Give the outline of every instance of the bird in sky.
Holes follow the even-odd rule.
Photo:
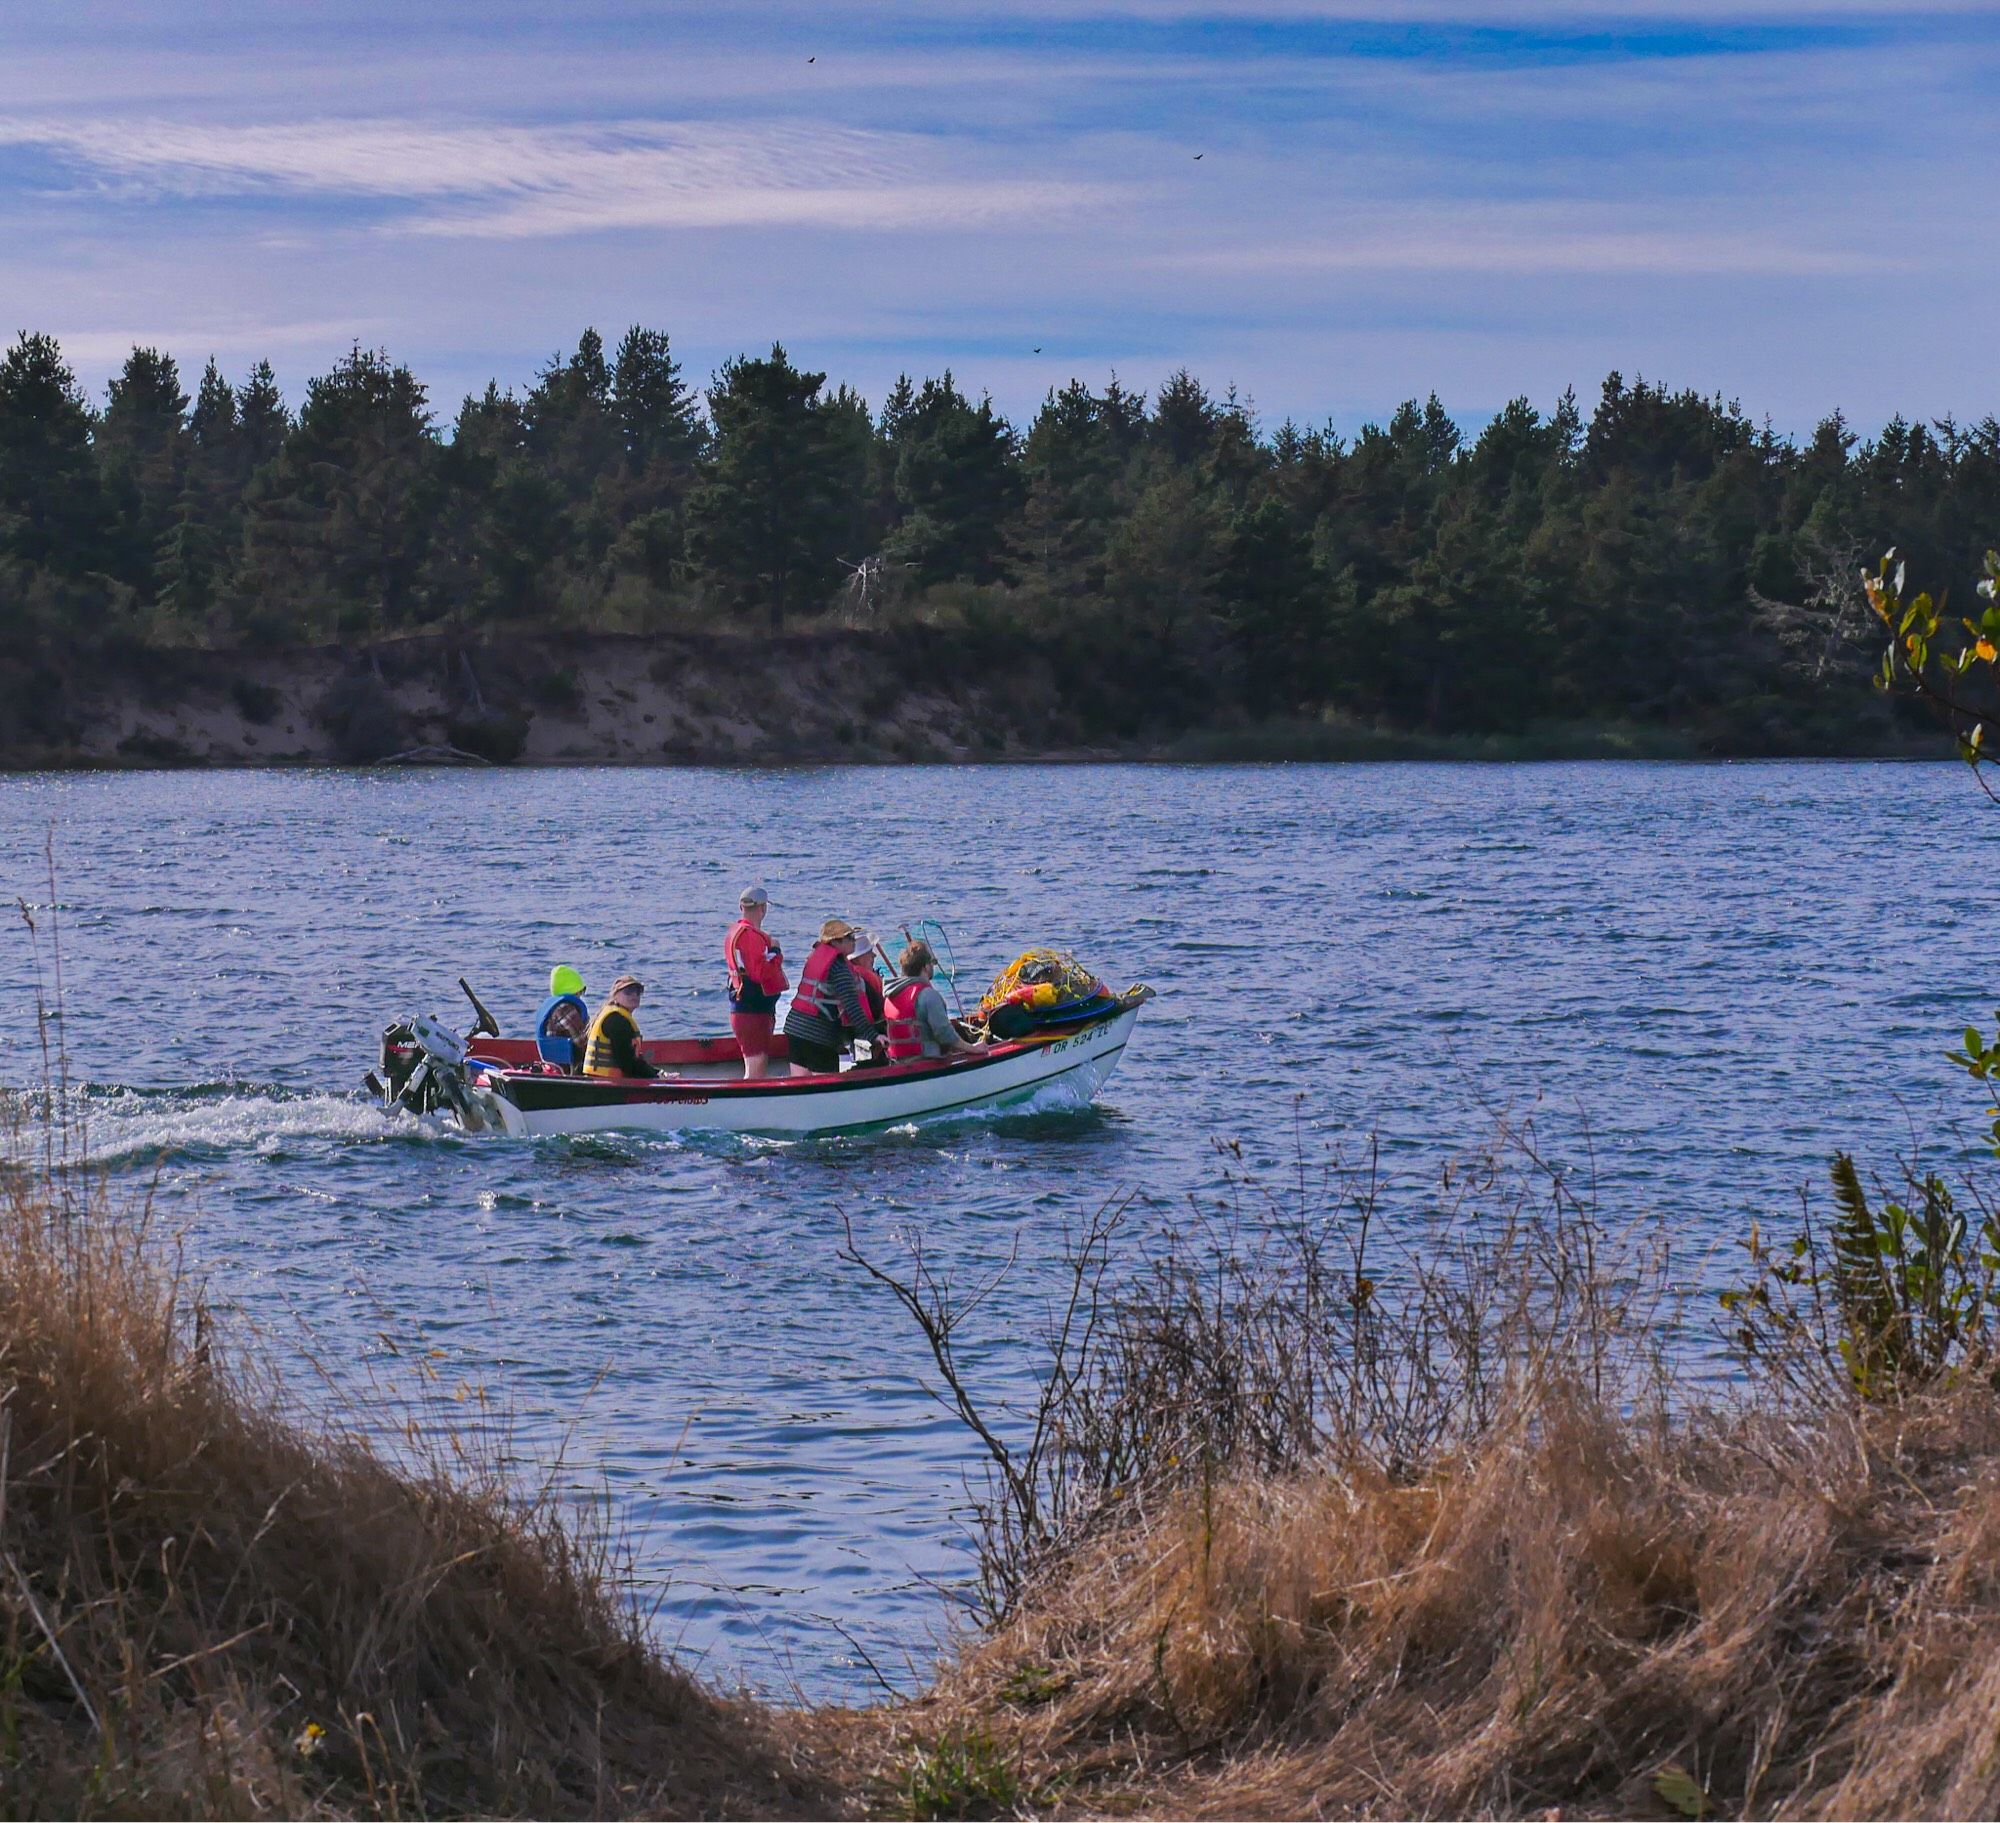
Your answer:
[[[809,56],[806,61],[810,64],[816,63],[816,56]]]
[[[1194,161],[1199,162],[1205,155],[1203,154],[1193,154]]]
[[[1043,351],[1041,346],[1037,345],[1032,351],[1038,354]]]

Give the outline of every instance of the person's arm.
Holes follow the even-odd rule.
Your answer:
[[[968,1044],[957,1032],[950,1018],[943,996],[934,986],[928,984],[919,996],[916,1008],[921,1035],[928,1038],[936,1044],[941,1054],[947,1055],[976,1048]]]
[[[764,952],[758,964],[757,977],[758,984],[766,994],[775,997],[783,992],[789,983],[783,964],[781,947],[760,932],[759,936],[764,944]]]
[[[840,1006],[844,1024],[853,1032],[866,1033],[877,1023],[871,1018],[866,997],[855,972],[844,957],[837,957],[826,977]]]
[[[658,1073],[657,1067],[639,1052],[636,1023],[628,1017],[613,1023],[610,1030],[614,1058],[621,1074],[634,1077],[651,1077]]]

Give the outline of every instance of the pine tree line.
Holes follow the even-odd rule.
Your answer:
[[[1151,400],[1118,384],[1053,390],[1023,431],[943,377],[898,382],[881,408],[772,352],[730,360],[697,397],[661,332],[633,327],[610,353],[592,330],[518,396],[491,384],[442,430],[421,381],[382,353],[356,347],[289,412],[268,362],[234,385],[210,361],[190,399],[171,357],[136,348],[96,408],[48,336],[24,333],[0,359],[0,637],[16,659],[134,648],[350,642],[421,630],[776,628],[825,617],[970,629],[994,652],[1027,640],[1099,675],[1122,723],[1351,715],[1445,731],[1503,731],[1550,719],[1610,717],[1699,729],[1735,747],[1841,744],[1877,713],[1854,683],[1870,656],[1844,620],[1856,571],[1889,544],[1967,600],[2000,518],[2000,423],[1894,422],[1865,440],[1834,413],[1801,446],[1752,421],[1735,403],[1609,376],[1588,419],[1569,394],[1546,416],[1517,398],[1469,441],[1434,395],[1349,439],[1287,422],[1265,433],[1244,401],[1176,372]]]

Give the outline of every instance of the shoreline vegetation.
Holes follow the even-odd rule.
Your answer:
[[[853,1708],[788,1705],[708,1688],[658,1655],[621,1585],[618,1553],[548,1492],[522,1488],[447,1434],[384,1450],[379,1412],[300,1418],[239,1336],[220,1334],[156,1219],[61,1160],[59,1137],[15,1127],[0,1220],[0,1790],[16,1814],[249,1816],[550,1815],[1992,1815],[1999,1806],[2000,1406],[1992,1391],[1990,1283],[1969,1303],[1965,1248],[1995,1244],[1983,1204],[1955,1254],[1895,1240],[1883,1196],[1836,1168],[1835,1219],[1749,1261],[1725,1315],[1744,1377],[1713,1398],[1679,1383],[1661,1337],[1693,1321],[1664,1226],[1614,1233],[1527,1127],[1399,1213],[1373,1171],[1328,1161],[1259,1174],[1221,1154],[1216,1189],[1132,1252],[1132,1206],[1113,1202],[1070,1245],[1072,1299],[1050,1329],[1041,1411],[1010,1414],[974,1515],[983,1620],[925,1690]],[[986,1417],[953,1344],[979,1304],[924,1256],[865,1268],[903,1300],[963,1416]],[[1857,1245],[1885,1266],[1873,1285],[1851,1275]],[[1918,1291],[1898,1317],[1874,1294]]]
[[[1013,691],[945,675],[902,690],[885,687],[881,676],[896,663],[894,641],[879,634],[827,631],[754,642],[735,636],[579,636],[563,641],[463,642],[422,636],[359,650],[327,646],[265,653],[170,651],[107,659],[70,689],[60,739],[39,738],[18,720],[0,734],[0,771],[414,765],[786,765],[1141,761],[1171,763],[1319,761],[1797,758],[1948,758],[1951,748],[1928,723],[1886,725],[1863,739],[1757,745],[1642,721],[1544,719],[1502,732],[1440,732],[1362,720],[1332,709],[1311,717],[1230,718],[1188,728],[1114,731],[1044,705],[1029,665],[1016,666]]]
[[[1734,402],[1609,374],[1589,409],[1568,392],[1544,410],[1518,398],[1471,432],[1433,394],[1354,434],[1261,419],[1251,402],[1178,371],[1147,392],[1072,380],[1016,426],[946,375],[900,380],[878,404],[793,363],[781,348],[728,361],[697,393],[661,332],[634,326],[612,347],[592,329],[518,393],[491,385],[444,415],[410,368],[358,346],[289,404],[268,362],[233,382],[211,362],[191,384],[159,349],[135,348],[100,401],[86,396],[53,337],[24,332],[0,354],[0,766],[363,763],[398,757],[735,763],[1058,756],[1855,755],[1923,750],[1936,736],[1910,701],[1865,691],[1879,639],[1859,579],[1893,541],[1937,590],[1969,602],[2000,490],[2000,421],[1891,422],[1865,439],[1833,411],[1803,443],[1780,437]]]

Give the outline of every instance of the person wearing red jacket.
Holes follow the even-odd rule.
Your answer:
[[[769,909],[769,897],[762,885],[745,888],[739,898],[739,916],[726,935],[723,953],[728,979],[731,1029],[743,1056],[745,1079],[761,1079],[767,1074],[773,1046],[774,1018],[778,998],[789,984],[780,946],[761,930]]]
[[[880,1034],[883,1026],[875,1020],[849,960],[855,949],[857,932],[845,919],[827,919],[803,967],[798,988],[788,1010],[784,1032],[793,1076],[838,1072],[840,1050],[846,1041]]]

